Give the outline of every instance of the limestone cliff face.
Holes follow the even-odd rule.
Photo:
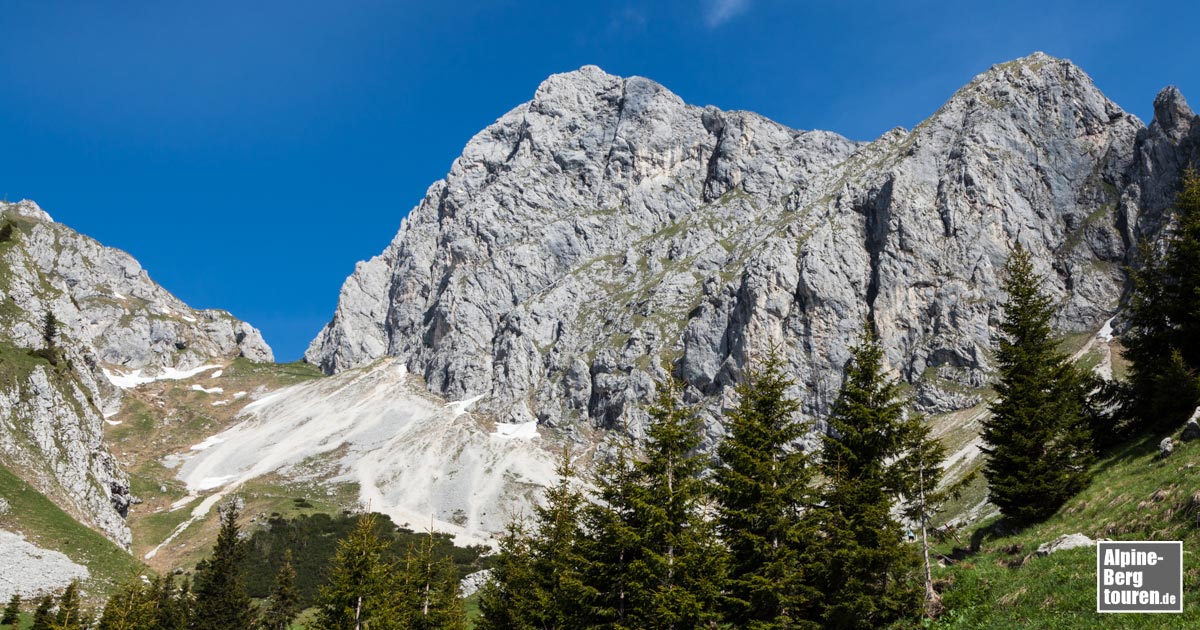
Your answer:
[[[272,353],[257,330],[222,311],[195,311],[153,282],[133,257],[121,251],[108,248],[54,221],[32,202],[0,203],[0,383],[0,462],[37,487],[77,519],[100,530],[117,543],[129,547],[130,534],[123,517],[131,499],[126,475],[103,443],[103,413],[120,405],[120,391],[105,376],[135,369],[151,375],[165,368],[187,369],[216,357],[243,355],[258,361],[272,361]],[[45,320],[52,313],[57,330],[48,343]]]
[[[445,178],[433,184],[384,253],[360,265],[344,285],[333,319],[313,342],[305,358],[332,373],[385,356],[398,356],[435,391],[453,400],[483,394],[478,408],[508,422],[536,420],[554,426],[626,424],[636,435],[643,418],[633,404],[646,399],[655,380],[674,372],[688,383],[690,396],[714,410],[749,363],[777,345],[796,373],[807,413],[818,413],[832,400],[849,347],[868,314],[873,314],[893,369],[916,386],[918,404],[941,412],[973,403],[962,391],[987,380],[999,307],[999,272],[1016,242],[1031,250],[1059,306],[1057,325],[1064,331],[1094,330],[1117,311],[1126,283],[1123,267],[1140,235],[1156,234],[1186,150],[1195,152],[1190,111],[1175,92],[1164,92],[1149,130],[1102,95],[1079,67],[1041,54],[993,67],[966,85],[917,129],[895,129],[872,143],[857,143],[828,132],[793,130],[751,113],[693,107],[648,79],[615,77],[591,66],[547,79],[531,99],[472,138]],[[712,413],[707,433],[715,438],[722,430]]]

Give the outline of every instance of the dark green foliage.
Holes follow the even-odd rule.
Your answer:
[[[159,628],[155,624],[155,609],[158,604],[153,587],[139,579],[134,579],[110,595],[103,609],[97,630],[141,630],[145,628]]]
[[[190,627],[194,630],[243,630],[254,625],[255,611],[244,587],[240,564],[245,552],[244,543],[239,540],[238,511],[233,505],[227,505],[221,515],[221,526],[211,557],[197,566],[194,588],[194,613],[190,620]]]
[[[154,600],[154,616],[153,627],[157,630],[187,630],[189,622],[192,600],[189,583],[185,580],[182,585],[177,586],[172,576],[154,578],[150,586],[150,594]]]
[[[90,616],[83,611],[80,597],[78,581],[73,580],[64,590],[58,601],[57,612],[55,613],[53,626],[54,630],[86,630],[90,625]]]
[[[597,477],[597,502],[585,507],[588,538],[584,546],[586,559],[584,581],[593,604],[588,626],[649,629],[664,628],[683,629],[709,627],[719,619],[718,605],[723,575],[723,559],[712,524],[704,517],[710,493],[701,477],[705,462],[697,453],[701,432],[696,410],[679,405],[677,387],[671,382],[660,386],[656,403],[649,410],[651,421],[647,429],[644,459],[631,461],[622,453]]]
[[[43,339],[47,348],[52,349],[57,347],[57,343],[59,324],[58,320],[52,312],[47,310],[43,318],[42,331]]]
[[[0,226],[0,243],[7,242],[12,240],[14,229],[13,225],[10,221],[6,220]],[[14,623],[12,622],[0,622],[1,623]]]
[[[286,554],[291,551],[296,575],[295,585],[299,598],[299,609],[309,608],[316,601],[319,588],[326,579],[340,540],[348,537],[358,524],[358,515],[333,515],[314,513],[289,519],[274,515],[268,521],[265,528],[255,531],[249,539],[245,558],[241,565],[245,576],[247,592],[251,597],[265,599],[270,597]],[[434,534],[436,554],[452,559],[459,577],[486,568],[489,561],[482,558],[483,547],[455,547],[451,535]],[[375,514],[378,533],[390,543],[384,557],[390,561],[401,561],[409,548],[420,543],[427,536],[396,527],[387,515]]]
[[[481,589],[479,599],[480,617],[476,623],[476,630],[532,630],[543,627],[539,623],[544,616],[542,584],[547,577],[534,569],[531,534],[520,521],[514,520],[508,527],[499,544],[499,552],[489,580]]]
[[[318,613],[315,627],[324,630],[338,630],[368,627],[379,630],[399,627],[398,613],[392,596],[397,590],[396,566],[384,557],[389,544],[379,530],[374,514],[366,514],[359,517],[357,526],[348,537],[340,541],[327,584],[321,587],[317,603]]]
[[[400,627],[406,630],[466,630],[465,610],[459,596],[459,581],[452,563],[446,558],[436,556],[434,539],[431,533],[424,543],[410,549],[405,559],[403,570],[400,574],[396,590],[393,594]]]
[[[806,511],[813,502],[811,486],[812,476],[807,455],[794,446],[806,431],[798,419],[799,404],[786,394],[794,383],[784,373],[782,360],[773,351],[759,369],[752,371],[737,389],[738,405],[727,413],[728,436],[718,449],[723,465],[715,470],[715,492],[718,504],[718,526],[721,537],[728,547],[728,576],[724,608],[726,620],[740,628],[779,628],[798,627],[815,616],[814,604],[818,594],[814,591],[807,545],[815,538],[814,524]]]
[[[51,596],[47,595],[41,598],[33,616],[33,621],[30,630],[52,630],[55,620],[53,612],[54,601]]]
[[[270,597],[269,603],[259,626],[264,630],[287,630],[300,611],[299,604],[299,595],[295,587],[296,572],[292,566],[292,554],[289,550],[285,552],[284,562],[276,578],[275,585]]]
[[[1138,263],[1132,273],[1133,287],[1129,311],[1130,329],[1123,340],[1126,347],[1125,356],[1131,363],[1129,371],[1130,396],[1124,408],[1133,428],[1172,429],[1186,419],[1200,400],[1200,389],[1195,380],[1200,365],[1200,175],[1190,169],[1183,174],[1182,187],[1176,198],[1178,227],[1167,239],[1164,252],[1157,251],[1150,243],[1139,243]]]
[[[820,581],[824,598],[823,625],[834,628],[875,628],[915,615],[922,604],[917,554],[903,542],[903,529],[890,512],[895,500],[910,493],[912,473],[918,466],[911,458],[922,434],[907,416],[897,383],[885,376],[882,351],[868,326],[845,369],[843,384],[829,416],[829,432],[823,436],[820,469],[824,478],[821,507],[817,509],[822,531],[819,543],[824,564]]]
[[[585,497],[575,488],[574,471],[571,466],[569,451],[564,449],[557,471],[560,480],[547,490],[544,504],[535,508],[534,529],[529,533],[519,521],[511,524],[501,544],[501,552],[491,580],[481,594],[480,608],[483,616],[478,626],[483,629],[520,628],[578,628],[583,621],[588,593],[582,581],[581,571],[584,561],[582,550],[581,512]]]
[[[12,625],[17,623],[19,616],[21,601],[19,594],[14,593],[4,609],[2,616],[0,616],[0,625]],[[11,226],[6,223],[6,225],[11,232]]]
[[[1013,523],[1026,524],[1039,521],[1054,513],[1064,502],[1087,485],[1094,454],[1088,419],[1084,412],[1087,380],[1065,355],[1057,351],[1049,321],[1053,311],[1050,299],[1041,291],[1041,278],[1034,273],[1029,253],[1018,246],[1006,266],[1004,318],[996,357],[998,366],[997,399],[991,406],[992,415],[983,421],[982,437],[986,443],[984,473],[989,481],[989,498]]]

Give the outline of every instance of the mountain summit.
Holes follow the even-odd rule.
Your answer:
[[[1139,236],[1156,233],[1183,161],[1196,144],[1182,129],[1191,116],[1181,98],[1167,91],[1149,130],[1102,94],[1083,71],[1067,61],[1037,53],[990,68],[954,94],[935,114],[912,130],[894,129],[872,143],[856,143],[831,132],[794,130],[752,113],[691,106],[653,80],[612,76],[593,66],[550,77],[523,103],[472,138],[445,178],[433,184],[382,254],[360,265],[344,285],[333,319],[312,343],[305,357],[330,374],[386,356],[398,357],[434,391],[450,399],[483,396],[477,407],[500,420],[562,426],[626,424],[636,435],[643,417],[634,404],[647,399],[654,381],[673,373],[685,380],[691,398],[718,404],[751,361],[778,345],[801,385],[807,413],[822,412],[837,387],[849,344],[865,317],[874,318],[892,368],[917,387],[917,402],[928,411],[949,411],[979,402],[969,391],[987,382],[999,299],[999,270],[1018,241],[1031,251],[1058,304],[1062,332],[1092,331],[1117,313],[1127,280],[1124,267]],[[715,417],[709,417],[709,437],[722,434]]]

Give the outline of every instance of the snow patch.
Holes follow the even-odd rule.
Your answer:
[[[215,407],[228,405],[230,401],[226,400],[220,400],[218,401],[214,401],[211,405]]]
[[[197,323],[197,319],[190,316],[184,315],[180,317],[183,320],[190,323]]]
[[[211,374],[209,378],[214,378],[212,379],[218,378],[223,374],[223,370],[222,369],[218,369]]]
[[[202,392],[208,394],[218,394],[223,393],[224,389],[220,387],[206,388],[198,384],[191,385],[191,390],[196,391]]]
[[[1115,316],[1105,321],[1105,322],[1097,334],[1097,339],[1106,343],[1111,342],[1113,338],[1113,329],[1112,324],[1115,318]]]
[[[243,391],[239,391],[239,392],[233,394],[233,399],[236,400],[240,399],[246,396],[247,392]]]
[[[107,368],[101,370],[110,383],[122,389],[129,389],[147,383],[163,380],[179,380],[192,377],[204,371],[220,367],[216,365],[207,364],[194,368],[182,370],[172,367],[164,367],[158,375],[147,375],[140,369],[129,372],[112,371]]]
[[[226,441],[218,435],[214,435],[207,438],[203,441],[190,447],[190,450],[195,451],[202,451]]]
[[[491,435],[505,439],[533,439],[537,437],[537,420],[515,424],[497,423],[495,432]]]
[[[116,421],[110,420],[106,417],[104,421],[105,421],[105,423],[111,426],[117,426],[122,424],[122,422],[120,421]]]

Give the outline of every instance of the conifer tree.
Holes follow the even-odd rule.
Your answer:
[[[149,628],[159,630],[159,626],[155,625],[155,608],[157,604],[152,586],[147,584],[140,579],[135,578],[112,594],[107,600],[96,630],[143,630]]]
[[[824,481],[820,514],[826,563],[821,580],[824,597],[823,625],[834,628],[877,628],[915,615],[921,600],[916,554],[905,545],[902,526],[891,516],[892,503],[906,492],[908,465],[903,462],[912,449],[912,425],[907,419],[897,383],[885,375],[882,351],[868,323],[846,367],[842,387],[830,411],[828,433],[823,435],[820,468]]]
[[[1131,397],[1126,406],[1127,414],[1133,416],[1134,426],[1154,429],[1173,428],[1189,416],[1200,400],[1200,388],[1195,379],[1200,366],[1200,215],[1200,174],[1189,168],[1182,176],[1182,186],[1175,203],[1177,227],[1166,239],[1164,252],[1157,251],[1151,243],[1139,242],[1138,263],[1131,273],[1133,285],[1129,311],[1130,329],[1123,339],[1126,350],[1124,356],[1130,361],[1129,378]]]
[[[191,599],[186,580],[182,586],[177,587],[173,576],[155,577],[150,584],[149,594],[154,603],[153,626],[155,630],[185,630],[188,626],[189,612]]]
[[[1092,441],[1084,407],[1086,396],[1083,376],[1056,347],[1050,325],[1053,305],[1041,289],[1042,279],[1034,273],[1029,253],[1018,245],[1006,266],[1004,317],[996,356],[999,376],[996,386],[998,398],[991,406],[991,416],[983,421],[986,461],[983,470],[989,484],[989,499],[1013,522],[1022,525],[1042,520],[1055,512],[1068,499],[1086,486],[1093,457]]]
[[[627,442],[621,440],[612,459],[601,463],[597,468],[593,481],[595,488],[594,499],[584,506],[582,518],[587,535],[582,544],[585,561],[582,567],[582,579],[587,595],[586,623],[582,626],[615,630],[635,628],[630,621],[635,594],[644,587],[639,576],[633,575],[629,568],[637,558],[643,523],[638,520],[639,515],[630,501],[631,489],[638,481],[629,452],[630,447]]]
[[[53,630],[85,630],[90,625],[88,615],[82,610],[82,603],[79,591],[79,584],[77,580],[72,580],[64,590],[59,598],[57,610],[54,617]]]
[[[331,568],[328,582],[320,589],[316,627],[322,630],[388,630],[401,627],[393,594],[397,589],[395,574],[396,567],[384,558],[390,544],[379,535],[377,518],[371,514],[363,514],[359,519],[354,531],[340,543]]]
[[[465,613],[459,595],[459,582],[455,574],[453,565],[448,558],[437,558],[434,552],[434,539],[432,532],[407,552],[398,590],[398,618],[402,628],[406,630],[465,630]]]
[[[649,409],[650,422],[647,428],[643,459],[634,464],[640,482],[632,487],[633,508],[644,515],[638,518],[643,524],[640,536],[641,551],[631,565],[631,572],[644,575],[644,589],[636,594],[631,622],[642,628],[683,630],[706,627],[719,620],[719,601],[724,575],[724,563],[714,526],[706,516],[712,490],[701,478],[706,462],[698,452],[702,433],[696,409],[679,404],[680,388],[675,380],[659,384],[657,400]]]
[[[35,610],[30,630],[53,630],[55,619],[53,611],[54,601],[50,595],[46,595],[41,598],[38,605]]]
[[[299,612],[299,594],[295,585],[296,574],[292,564],[292,553],[290,549],[285,552],[282,566],[277,575],[267,608],[263,616],[260,626],[263,630],[287,630]]]
[[[195,586],[194,614],[190,620],[192,630],[243,630],[253,626],[255,619],[255,612],[250,598],[245,591],[240,565],[245,552],[243,542],[239,540],[238,509],[231,503],[221,512],[221,525],[211,557],[196,569]]]
[[[963,491],[975,478],[974,471],[950,485],[943,487],[945,450],[941,443],[930,436],[930,428],[921,414],[910,413],[900,429],[900,441],[906,445],[906,453],[897,459],[895,465],[899,476],[903,515],[918,528],[919,532],[924,572],[925,610],[928,617],[936,617],[942,610],[941,599],[934,587],[928,530],[930,521],[939,513],[947,502],[960,497]]]
[[[14,593],[4,609],[3,613],[0,617],[0,625],[12,625],[16,624],[19,618],[21,599],[19,594]]]
[[[535,573],[531,548],[531,534],[521,521],[513,518],[499,542],[499,550],[489,578],[480,590],[479,606],[480,616],[476,623],[477,630],[539,630],[543,614],[542,600],[539,596],[539,579],[545,577]],[[576,607],[582,607],[582,602],[578,602]]]
[[[489,583],[482,592],[480,605],[482,618],[478,626],[482,630],[498,630],[504,628],[528,628],[555,629],[580,627],[584,621],[588,591],[582,580],[581,567],[584,561],[582,543],[582,511],[585,498],[575,486],[575,472],[571,464],[570,451],[564,447],[557,468],[558,482],[546,490],[544,503],[535,507],[532,531],[519,521],[511,523],[501,541],[501,552]]]
[[[808,511],[812,503],[812,474],[806,454],[796,446],[806,429],[798,419],[799,403],[786,394],[794,383],[784,374],[782,361],[773,349],[759,368],[752,370],[737,388],[738,405],[727,413],[728,436],[718,449],[722,464],[715,472],[715,490],[718,506],[717,520],[720,536],[729,549],[724,618],[735,627],[754,629],[801,627],[815,616],[814,606],[817,596],[807,545],[815,537],[814,524]]]

